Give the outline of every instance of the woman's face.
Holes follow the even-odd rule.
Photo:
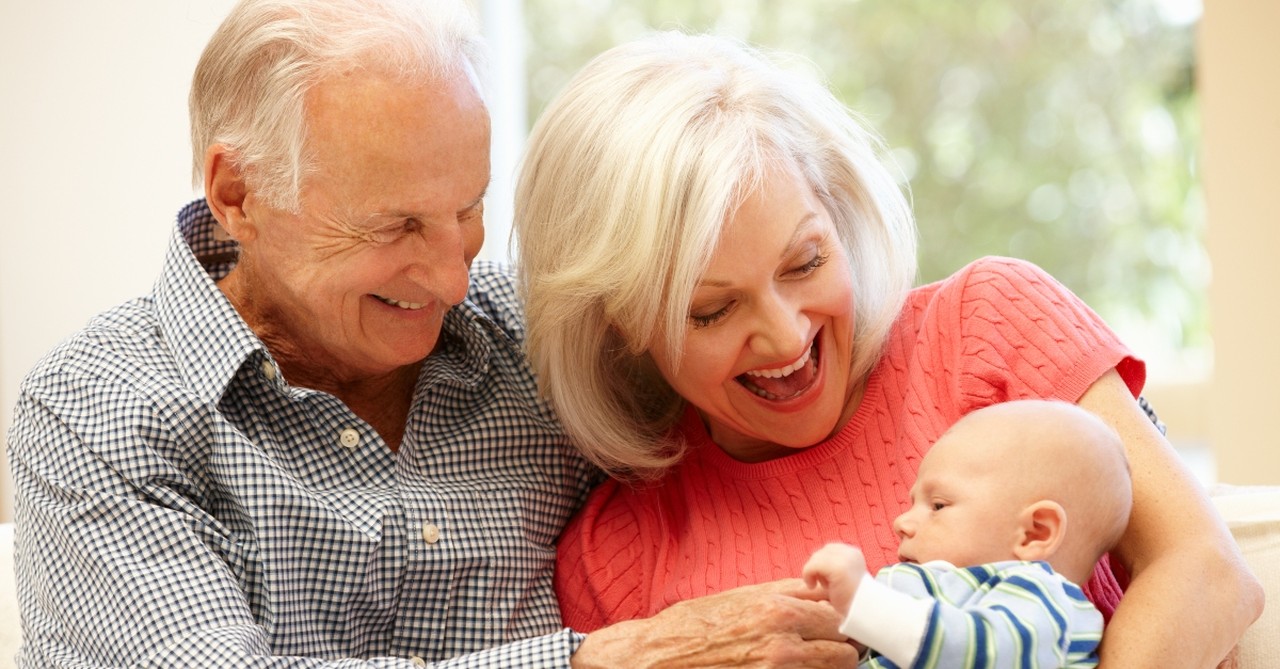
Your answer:
[[[733,457],[747,462],[771,459],[824,440],[840,427],[857,381],[850,376],[854,327],[854,308],[850,264],[827,209],[793,165],[767,173],[759,189],[748,197],[722,232],[716,252],[693,294],[687,333],[676,349],[684,352],[678,366],[666,356],[666,342],[661,340],[651,353],[659,369],[670,385],[700,411],[714,441]]]

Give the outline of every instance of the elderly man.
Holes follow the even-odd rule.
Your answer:
[[[17,493],[17,566],[24,634],[20,666],[245,666],[263,656],[444,658],[529,637],[542,637],[496,651],[517,664],[543,657],[568,657],[579,639],[561,628],[550,584],[554,539],[595,475],[560,437],[551,414],[539,403],[520,350],[521,319],[507,278],[479,267],[468,296],[468,267],[482,244],[482,198],[489,180],[487,112],[472,79],[478,44],[469,14],[449,2],[262,2],[240,3],[212,38],[195,73],[190,100],[195,161],[207,197],[182,209],[155,292],[103,314],[41,362],[24,384],[9,440]]]
[[[446,0],[245,0],[236,6],[205,49],[193,81],[191,112],[195,167],[206,196],[181,210],[161,275],[152,294],[106,312],[42,360],[25,381],[8,442],[17,491],[17,567],[24,637],[19,666],[359,666],[412,666],[450,659],[459,666],[632,666],[702,652],[715,664],[727,657],[780,664],[812,660],[801,638],[824,640],[826,652],[845,653],[830,607],[792,597],[796,584],[773,584],[679,605],[663,615],[584,636],[562,628],[550,585],[555,539],[598,475],[566,442],[522,358],[523,319],[509,277],[493,265],[470,267],[483,239],[482,201],[489,178],[489,119],[474,76],[479,42],[467,11]]]

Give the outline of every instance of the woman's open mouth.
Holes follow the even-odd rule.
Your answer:
[[[771,370],[749,371],[735,378],[745,388],[761,398],[773,401],[783,401],[799,396],[812,387],[818,376],[818,365],[820,361],[820,349],[817,336],[804,355],[788,366]]]

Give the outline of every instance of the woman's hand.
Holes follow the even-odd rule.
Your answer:
[[[628,666],[640,669],[715,667],[809,667],[856,666],[858,652],[837,629],[841,618],[827,602],[814,599],[819,594],[807,588],[800,579],[790,579],[739,588],[678,603],[650,618],[619,623],[589,634],[571,660],[575,669]]]

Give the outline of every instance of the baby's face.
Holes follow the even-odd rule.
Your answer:
[[[894,521],[893,527],[900,540],[899,560],[911,562],[946,561],[961,567],[1016,558],[1013,552],[1018,540],[1018,516],[1025,504],[1016,491],[1021,487],[1002,473],[1004,469],[976,455],[962,434],[948,434],[935,444],[922,462],[916,483],[911,489],[911,506]]]

